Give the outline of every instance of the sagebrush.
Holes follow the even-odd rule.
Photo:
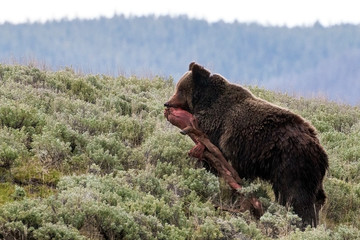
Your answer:
[[[297,98],[255,87],[249,87],[254,94],[269,101],[292,110],[308,120],[317,128],[321,141],[329,155],[331,165],[324,183],[328,198],[321,216],[319,228],[300,231],[296,228],[299,217],[275,203],[271,188],[266,182],[245,183],[245,191],[254,192],[261,200],[267,210],[264,216],[258,221],[248,213],[233,213],[222,210],[236,206],[236,199],[232,199],[228,187],[213,174],[203,169],[198,161],[187,156],[187,151],[194,145],[189,138],[182,135],[163,118],[163,104],[170,96],[175,88],[172,78],[155,77],[151,78],[79,74],[70,68],[55,72],[47,70],[41,70],[33,66],[0,65],[0,238],[11,239],[259,239],[273,238],[292,239],[360,239],[360,176],[360,109],[320,99],[309,99]]]

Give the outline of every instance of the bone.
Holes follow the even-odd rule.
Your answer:
[[[237,191],[241,190],[241,179],[237,172],[225,158],[221,152],[209,139],[201,130],[198,126],[197,119],[190,113],[180,108],[174,108],[170,107],[165,109],[164,114],[167,120],[172,124],[177,127],[181,129],[181,133],[189,136],[193,140],[196,145],[189,151],[189,155],[190,155],[199,159],[202,159],[209,163],[212,167],[216,169],[219,174],[231,188]],[[264,213],[260,201],[253,196],[248,200],[254,209],[255,215],[260,216]]]

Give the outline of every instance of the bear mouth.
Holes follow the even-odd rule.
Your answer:
[[[173,115],[175,111],[176,112],[181,114],[185,114],[183,113],[186,112],[190,114],[192,114],[187,110],[179,107],[175,107],[171,105],[166,105],[164,111],[164,115],[169,121],[169,115]]]

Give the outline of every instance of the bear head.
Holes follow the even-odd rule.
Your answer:
[[[189,66],[189,70],[181,77],[176,86],[175,93],[164,105],[166,107],[180,108],[190,112],[190,113],[194,113],[195,105],[201,101],[210,103],[211,99],[208,98],[216,98],[221,92],[221,91],[227,82],[222,76],[215,74],[212,75],[209,71],[202,66],[192,61]]]

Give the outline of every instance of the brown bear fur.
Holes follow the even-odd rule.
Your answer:
[[[293,207],[294,211],[303,219],[303,223],[314,226],[318,225],[318,213],[325,201],[326,197],[322,184],[325,173],[328,167],[328,158],[317,137],[315,129],[300,116],[254,96],[251,92],[239,85],[232,84],[219,74],[212,74],[206,69],[195,63],[191,63],[188,70],[177,84],[175,93],[164,106],[181,108],[193,114],[197,120],[200,128],[209,138],[211,142],[219,148],[225,157],[233,166],[241,177],[249,179],[260,178],[268,181],[272,184],[276,199],[280,204]]]

